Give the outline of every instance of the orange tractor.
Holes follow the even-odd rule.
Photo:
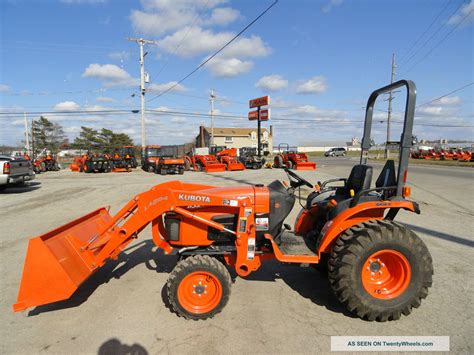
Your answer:
[[[307,155],[304,153],[297,152],[297,148],[291,149],[287,143],[280,143],[278,147],[279,152],[274,158],[274,162],[273,167],[278,168],[285,168],[299,170],[316,170],[316,162],[310,162]]]
[[[89,152],[81,156],[75,157],[73,162],[70,166],[70,171],[75,171],[89,173],[106,173],[111,172],[113,168],[113,164],[111,161],[111,157],[107,154],[102,154]]]
[[[129,172],[133,169],[137,167],[137,162],[134,151],[135,148],[132,146],[126,146],[119,148],[115,149],[114,153],[110,157],[113,167],[112,172]]]
[[[197,148],[201,150],[200,152],[195,152],[189,159],[191,165],[194,171],[217,172],[224,172],[226,169],[226,165],[220,162],[217,159],[215,155],[209,154],[209,148]]]
[[[227,171],[234,171],[245,170],[245,165],[238,160],[237,153],[237,148],[228,148],[224,146],[210,146],[210,154],[214,155],[220,163],[225,164]]]
[[[418,203],[408,199],[410,188],[406,186],[407,171],[417,91],[413,82],[401,80],[373,92],[368,100],[360,164],[354,166],[348,178],[331,180],[315,185],[286,168],[290,183],[275,181],[267,186],[216,187],[175,181],[157,185],[150,190],[137,195],[112,217],[107,208],[100,208],[50,232],[30,239],[17,301],[13,306],[14,312],[70,298],[82,283],[111,259],[116,260],[121,252],[150,224],[154,243],[167,254],[176,254],[178,261],[167,282],[166,295],[172,308],[177,314],[189,319],[204,319],[212,317],[223,309],[231,295],[231,277],[226,265],[242,277],[248,276],[268,260],[297,264],[313,264],[327,267],[330,286],[338,299],[349,311],[364,319],[382,321],[399,319],[402,314],[407,315],[425,298],[432,283],[433,266],[430,254],[425,244],[411,229],[394,221],[400,209],[420,214]],[[372,186],[372,167],[367,164],[374,104],[379,95],[395,90],[406,85],[408,95],[397,172],[393,159],[387,162],[380,175]],[[284,221],[292,209],[303,185],[314,190],[309,194],[292,230]]]

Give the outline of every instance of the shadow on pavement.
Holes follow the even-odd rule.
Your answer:
[[[470,247],[474,247],[474,241],[455,236],[441,232],[417,226],[410,224],[404,224],[407,226],[411,229],[416,232],[422,233],[432,237],[438,238],[444,240],[463,245]]]
[[[270,261],[262,264],[261,268],[244,279],[251,281],[273,281],[280,279],[301,296],[312,301],[313,303],[324,307],[331,312],[340,313],[352,318],[357,318],[352,314],[337,300],[331,289],[327,276],[319,272],[313,266],[304,267],[294,264],[283,264],[276,261]],[[233,278],[236,272],[232,272]]]
[[[148,270],[160,273],[171,273],[178,259],[174,256],[167,256],[162,251],[157,249],[152,240],[146,240],[124,250],[117,260],[108,262],[80,286],[70,299],[36,307],[27,314],[33,316],[48,312],[81,306],[98,287],[114,278],[118,279],[137,265],[144,264]],[[285,265],[275,261],[270,261],[262,264],[261,268],[244,279],[250,281],[268,281],[273,282],[278,279],[282,280],[292,289],[315,304],[322,306],[331,311],[354,317],[338,301],[331,291],[328,279],[311,267],[301,267],[294,265]],[[166,283],[162,289],[161,296],[166,307],[170,308],[166,293]],[[232,279],[236,278],[235,270],[231,270]]]
[[[35,190],[41,188],[41,182],[37,182],[33,181],[34,182],[31,182],[19,185],[13,185],[8,187],[1,191],[0,190],[0,194],[14,194],[23,193]]]
[[[81,285],[75,293],[69,299],[49,304],[36,307],[28,313],[28,316],[34,316],[46,312],[69,308],[76,307],[84,303],[95,290],[101,285],[106,283],[113,278],[118,279],[130,270],[140,264],[144,264],[148,270],[164,273],[170,273],[176,263],[176,257],[170,256],[165,256],[163,252],[157,249],[152,240],[145,240],[124,250],[119,256],[118,260],[110,260]]]
[[[135,343],[131,345],[123,344],[119,340],[115,338],[111,338],[105,342],[99,347],[98,351],[98,355],[147,355],[148,352],[142,345]]]

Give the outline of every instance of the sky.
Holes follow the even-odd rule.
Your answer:
[[[72,142],[82,126],[98,129],[103,127],[128,134],[140,144],[140,114],[132,112],[140,109],[139,88],[139,46],[126,38],[139,37],[157,42],[146,46],[145,69],[150,78],[146,94],[146,122],[147,144],[179,144],[192,141],[197,134],[199,125],[210,126],[210,90],[215,92],[214,110],[216,127],[253,127],[257,123],[247,120],[249,99],[270,95],[271,120],[262,124],[265,128],[273,124],[275,144],[282,142],[312,146],[329,142],[347,142],[353,137],[361,138],[365,104],[372,90],[390,83],[392,52],[396,59],[396,79],[411,79],[417,84],[417,105],[414,132],[420,139],[473,139],[474,93],[473,43],[474,1],[470,0],[281,0],[253,25],[202,68],[178,85],[179,81],[231,39],[274,1],[190,0],[0,0],[0,145],[20,145],[24,135],[24,111],[29,121],[44,116],[61,124]],[[387,103],[385,96],[377,100],[373,136],[378,144],[386,140]],[[394,93],[391,140],[399,140],[405,97],[404,90]],[[172,86],[170,91],[157,97]]]

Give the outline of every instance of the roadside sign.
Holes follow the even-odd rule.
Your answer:
[[[257,120],[258,118],[258,111],[250,111],[248,114],[248,119],[251,120]]]
[[[249,108],[253,108],[261,106],[265,106],[270,104],[270,100],[269,96],[265,96],[263,97],[258,98],[251,100],[249,100]]]
[[[261,110],[260,111],[260,120],[263,121],[268,121],[270,118],[270,109],[263,109]]]

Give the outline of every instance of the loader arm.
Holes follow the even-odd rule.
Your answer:
[[[237,215],[244,216],[243,207],[252,205],[248,198],[237,201],[230,207],[227,200],[220,195],[211,194],[213,186],[190,184],[175,181],[158,185],[147,191],[137,195],[122,208],[115,216],[111,216],[105,208],[101,208],[78,219],[43,235],[30,239],[17,301],[13,306],[14,311],[20,311],[27,308],[68,299],[86,279],[110,259],[116,259],[126,246],[135,239],[142,230],[152,221],[153,242],[167,253],[171,252],[173,248],[161,235],[159,226],[162,215],[167,212],[177,213],[194,221],[235,235],[249,232],[245,230],[240,233],[225,228],[222,224],[200,217],[190,211],[189,207],[203,206],[208,207],[224,206]]]

